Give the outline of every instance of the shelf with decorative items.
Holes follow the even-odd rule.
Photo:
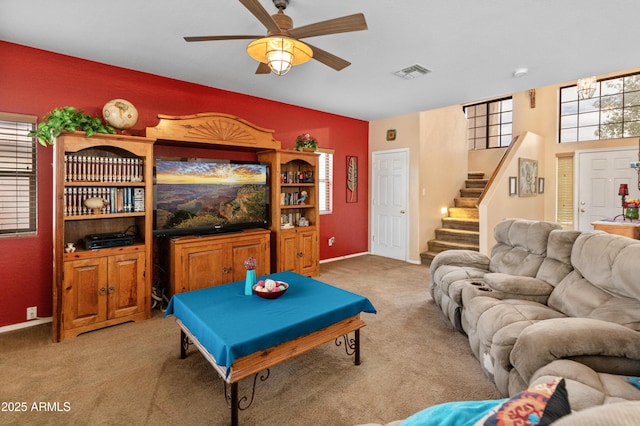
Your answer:
[[[128,321],[150,318],[151,280],[153,147],[154,139],[114,134],[94,134],[90,137],[83,131],[58,135],[54,144],[54,303],[53,322],[54,342],[85,332]]]
[[[272,271],[276,272],[288,270],[292,270],[304,275],[315,276],[319,274],[319,233],[318,156],[316,152],[292,150],[263,151],[258,154],[259,161],[270,162],[272,181],[271,190],[272,222],[271,226],[272,234]]]

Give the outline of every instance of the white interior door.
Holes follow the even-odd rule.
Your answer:
[[[577,159],[578,178],[577,197],[578,202],[577,217],[578,228],[580,231],[593,230],[592,222],[608,218],[613,218],[618,215],[622,214],[621,198],[618,194],[618,190],[621,183],[627,183],[629,190],[629,195],[626,199],[640,198],[640,192],[638,188],[638,174],[636,170],[630,167],[630,162],[638,160],[638,150],[634,149],[606,150],[583,152],[578,152]]]
[[[409,156],[408,150],[400,150],[373,152],[372,157],[372,192],[371,207],[372,217],[371,222],[372,226],[371,233],[371,253],[378,255],[403,260],[407,260],[407,233],[408,211],[407,207],[408,193],[408,171],[409,165],[408,160]]]

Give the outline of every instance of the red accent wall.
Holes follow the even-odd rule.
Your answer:
[[[132,102],[139,111],[139,120],[131,133],[157,125],[157,114],[185,115],[203,112],[220,112],[238,116],[264,128],[275,129],[274,137],[281,141],[283,148],[293,147],[296,135],[311,132],[318,140],[321,147],[334,149],[334,214],[320,217],[320,259],[334,258],[368,251],[368,161],[368,122],[140,72],[116,67],[10,43],[0,41],[0,111],[42,116],[56,107],[73,106],[91,115],[99,115],[103,105],[110,99],[123,98]],[[26,322],[26,307],[37,306],[40,317],[51,316],[52,280],[52,149],[39,146],[38,151],[38,235],[23,237],[0,237],[0,272],[0,326]],[[359,159],[358,203],[346,203],[346,155],[356,155]],[[246,78],[269,80],[270,76],[255,75],[248,69]],[[334,246],[328,247],[327,240],[332,236],[337,237]]]

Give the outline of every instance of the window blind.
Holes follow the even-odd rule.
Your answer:
[[[28,136],[28,132],[35,129],[36,117],[25,115],[0,112],[0,235],[31,233],[36,231],[36,143],[34,138]]]
[[[319,210],[320,214],[328,214],[332,213],[333,201],[333,158],[334,150],[320,148],[316,151],[320,154],[319,159],[318,175],[319,201]]]
[[[559,155],[557,159],[557,222],[564,227],[573,227],[574,223],[574,191],[573,187],[574,173],[574,159],[573,155]]]

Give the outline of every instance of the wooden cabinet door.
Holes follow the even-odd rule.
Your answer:
[[[145,305],[145,281],[144,277],[145,271],[145,253],[131,253],[119,255],[109,257],[108,264],[108,285],[107,289],[108,297],[108,319],[117,318],[138,313],[143,312]]]
[[[298,256],[299,251],[298,249],[297,234],[294,232],[283,232],[280,236],[280,241],[278,265],[278,272],[290,270],[291,271],[297,272]]]
[[[64,329],[72,329],[101,322],[107,320],[107,271],[108,263],[105,257],[64,262],[64,275],[63,286],[62,309]]]
[[[267,266],[268,260],[265,255],[268,251],[269,248],[266,243],[264,238],[261,237],[237,242],[231,242],[231,263],[233,278],[229,281],[235,281],[244,280],[246,275],[246,270],[244,266],[244,261],[249,257],[255,258],[257,262],[256,269],[256,277],[270,273]]]
[[[176,292],[185,292],[221,284],[230,281],[229,276],[231,272],[230,262],[229,245],[222,243],[210,243],[202,246],[187,247],[182,250],[182,255],[181,260],[182,266],[181,289],[176,289]]]
[[[298,259],[298,268],[297,272],[303,275],[317,275],[318,259],[318,249],[317,232],[313,230],[311,231],[300,231],[298,234],[298,247],[299,251],[297,259]]]

